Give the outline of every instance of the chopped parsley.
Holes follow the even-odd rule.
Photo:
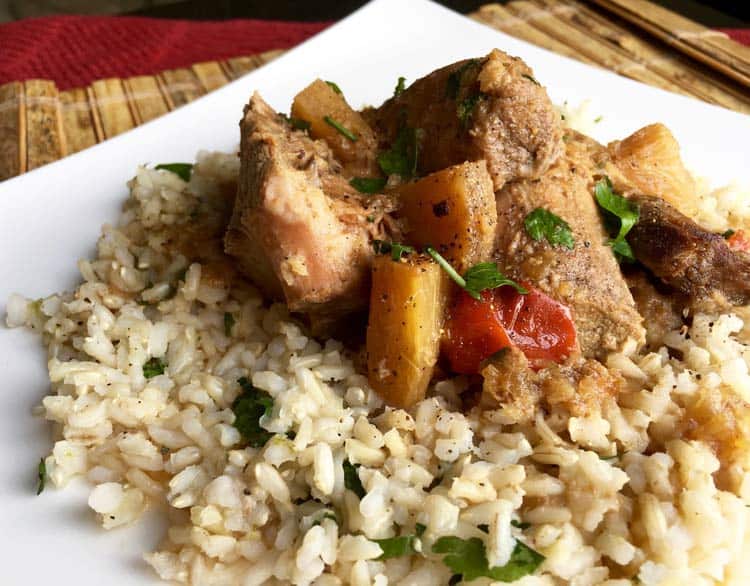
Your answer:
[[[357,469],[359,468],[359,464],[353,464],[347,459],[343,461],[344,480],[345,488],[350,490],[356,494],[361,500],[366,494],[366,492],[359,477]]]
[[[478,65],[480,60],[474,59],[470,59],[449,75],[446,84],[446,96],[452,99],[457,99],[463,78],[463,77],[468,70]]]
[[[433,553],[446,554],[443,558],[443,563],[454,572],[462,575],[464,580],[469,581],[482,577],[486,577],[496,581],[507,582],[513,582],[523,577],[534,573],[544,560],[543,556],[517,540],[509,561],[506,565],[497,567],[489,567],[484,544],[480,538],[463,539],[452,536],[445,536],[438,539],[432,547]]]
[[[722,235],[724,239],[728,239],[732,237],[736,232],[736,231],[732,229],[729,229],[722,233]]]
[[[330,519],[337,523],[338,525],[338,520],[335,514],[329,511],[326,511],[324,515],[323,515],[312,523],[311,526],[312,527],[319,525],[326,519]]]
[[[523,77],[529,80],[536,85],[538,86],[542,85],[532,76],[527,74],[522,74],[522,78]]]
[[[594,119],[594,123],[598,123],[602,121],[603,120],[603,116],[600,115]]]
[[[391,254],[392,260],[399,261],[404,254],[414,253],[415,249],[413,247],[393,242],[387,242],[379,240],[374,240],[373,244],[376,254]]]
[[[514,520],[511,520],[511,525],[516,528],[523,530],[527,529],[531,527],[531,523],[526,522],[522,522]]]
[[[311,127],[311,123],[307,121],[300,118],[292,117],[282,114],[287,123],[291,125],[293,129],[304,131],[309,131]]]
[[[165,170],[171,172],[180,177],[183,181],[188,182],[191,177],[193,165],[189,163],[171,163],[167,164],[160,164],[155,166],[155,170]]]
[[[414,534],[390,538],[380,539],[374,539],[375,542],[378,543],[383,551],[383,554],[376,559],[379,561],[411,554],[418,553],[415,544],[417,538]]]
[[[417,537],[421,537],[427,529],[426,525],[420,523],[416,523],[415,526],[415,532],[417,536]]]
[[[616,236],[608,242],[619,260],[623,259],[633,262],[635,258],[631,248],[625,238],[628,233],[639,220],[639,211],[637,206],[613,191],[611,181],[606,177],[595,184],[595,197],[598,204],[608,215],[611,221],[615,220],[619,221],[619,230],[615,225]]]
[[[419,151],[419,140],[420,130],[404,126],[399,131],[396,139],[389,150],[378,155],[377,160],[380,167],[386,175],[396,174],[406,179],[416,176]]]
[[[334,82],[326,80],[325,82],[336,94],[343,95],[343,93],[339,86]]]
[[[528,214],[524,220],[524,225],[527,232],[532,239],[536,241],[540,241],[545,238],[549,244],[553,246],[560,246],[572,250],[574,247],[574,239],[569,224],[561,218],[548,210],[538,207]]]
[[[403,93],[405,89],[405,77],[401,76],[398,79],[397,83],[394,90],[394,97],[397,97]]]
[[[335,120],[329,116],[325,116],[324,121],[338,131],[342,135],[353,142],[357,141],[359,137]]]
[[[456,109],[457,111],[457,116],[461,122],[465,129],[468,126],[476,106],[479,101],[483,96],[480,92],[469,96],[457,103]]]
[[[147,379],[163,374],[167,365],[164,361],[159,358],[152,357],[144,364],[142,368],[144,377]]]
[[[350,180],[349,184],[359,192],[368,194],[379,193],[385,186],[387,182],[387,178],[369,177],[356,177]]]
[[[472,297],[477,300],[481,300],[481,291],[507,285],[513,287],[521,294],[529,293],[525,288],[508,278],[499,271],[496,264],[491,262],[479,263],[468,269],[462,277],[443,256],[431,247],[427,247],[426,251],[446,272],[453,281],[462,288]]]
[[[237,380],[242,389],[242,393],[236,398],[231,407],[235,415],[234,427],[239,431],[243,439],[252,447],[262,447],[274,434],[261,427],[260,422],[261,418],[270,414],[273,408],[273,399],[269,394],[253,386],[245,376]]]
[[[223,321],[224,323],[224,332],[227,337],[231,336],[233,327],[235,323],[235,319],[233,315],[229,312],[225,312]]]
[[[38,482],[36,494],[38,495],[42,493],[45,489],[46,477],[46,464],[44,458],[40,458],[38,466]]]

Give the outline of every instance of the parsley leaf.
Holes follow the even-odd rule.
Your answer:
[[[446,96],[452,99],[456,99],[458,96],[463,77],[466,72],[479,64],[479,60],[475,59],[470,59],[449,75],[446,84]]]
[[[524,220],[524,225],[527,232],[533,240],[538,241],[545,239],[553,246],[561,246],[571,250],[574,248],[574,239],[569,224],[561,218],[548,210],[538,207],[528,214]]]
[[[345,488],[353,491],[361,500],[366,494],[366,492],[359,477],[357,470],[359,468],[359,464],[353,465],[348,459],[343,461],[344,478]]]
[[[314,521],[311,525],[311,527],[313,527],[319,525],[326,519],[330,519],[332,520],[338,524],[339,523],[337,518],[335,514],[329,511],[326,511],[320,518]]]
[[[325,82],[336,94],[343,95],[343,93],[339,86],[334,82],[326,80]]]
[[[389,150],[378,155],[377,160],[380,167],[386,175],[396,174],[406,179],[416,176],[417,166],[419,151],[419,140],[420,130],[403,126],[399,131],[396,139]]]
[[[477,298],[481,291],[507,285],[515,288],[519,293],[524,294],[529,293],[526,289],[501,273],[497,268],[496,263],[490,262],[484,262],[473,266],[463,275],[466,283],[466,288],[469,293],[475,292]]]
[[[335,129],[341,134],[353,142],[355,142],[360,138],[335,120],[329,116],[324,116],[324,121]]]
[[[246,377],[241,377],[238,381],[243,391],[234,401],[231,408],[235,415],[234,426],[251,447],[262,447],[274,434],[266,430],[260,426],[260,419],[264,416],[269,415],[273,408],[273,399],[269,394],[254,387]]]
[[[725,239],[729,239],[730,238],[735,234],[735,230],[731,229],[729,229],[722,233],[722,237]]]
[[[299,118],[291,117],[283,113],[279,113],[280,117],[293,128],[297,130],[307,131],[311,128],[311,124],[307,121]]]
[[[639,211],[637,206],[613,191],[611,181],[606,177],[595,184],[595,197],[598,205],[612,217],[619,219],[619,229],[615,238],[608,242],[619,259],[634,261],[635,257],[630,246],[625,239],[626,235],[639,220]]]
[[[462,575],[464,580],[470,581],[480,577],[484,577],[503,582],[512,582],[528,575],[533,574],[545,559],[542,555],[517,540],[509,562],[503,566],[490,568],[486,555],[484,544],[480,538],[463,539],[452,536],[446,536],[438,539],[432,547],[433,553],[443,553],[448,554],[443,557],[443,563],[454,572]]]
[[[464,128],[468,127],[470,121],[477,103],[478,103],[483,94],[477,93],[467,97],[461,101],[457,103],[457,115]]]
[[[525,288],[508,278],[499,271],[496,264],[491,262],[479,263],[468,269],[463,277],[456,271],[444,257],[431,247],[427,247],[426,251],[446,272],[453,281],[462,288],[472,297],[477,300],[481,300],[481,292],[488,289],[492,289],[506,285],[514,287],[521,294],[529,293]]]
[[[399,261],[404,254],[414,253],[415,251],[414,247],[393,242],[389,243],[381,240],[373,240],[373,244],[376,254],[385,254],[390,253],[393,261]]]
[[[417,536],[417,537],[421,537],[427,529],[426,525],[420,523],[416,523],[415,526],[415,532]]]
[[[376,559],[383,560],[406,555],[410,555],[417,552],[415,546],[416,536],[412,535],[407,535],[390,538],[372,540],[378,543],[383,551],[383,554]]]
[[[526,522],[522,522],[514,520],[511,520],[510,524],[514,527],[519,529],[524,530],[530,527],[531,523]]]
[[[188,182],[191,177],[193,165],[189,163],[171,163],[167,164],[160,164],[155,166],[155,170],[165,170],[173,173],[180,177],[183,181]]]
[[[231,336],[233,327],[235,323],[235,319],[233,315],[228,312],[224,312],[224,330],[227,337]]]
[[[167,365],[164,361],[155,357],[153,357],[144,364],[142,368],[144,377],[147,379],[163,374]]]
[[[403,93],[405,89],[405,77],[400,76],[398,79],[397,84],[395,87],[393,96],[396,97]]]
[[[387,178],[358,177],[350,179],[349,184],[360,192],[368,194],[379,193],[385,186],[387,182]]]
[[[38,465],[38,478],[37,495],[41,494],[45,490],[46,476],[46,464],[44,458],[40,458],[40,461]]]

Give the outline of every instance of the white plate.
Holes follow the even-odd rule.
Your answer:
[[[73,286],[78,278],[75,260],[92,253],[102,223],[115,221],[126,191],[125,185],[138,163],[190,161],[200,149],[231,150],[238,144],[238,119],[251,91],[258,90],[278,109],[287,110],[294,92],[316,77],[337,81],[353,105],[376,104],[390,95],[400,74],[412,80],[439,66],[465,57],[483,55],[495,46],[526,59],[555,101],[576,103],[592,96],[604,117],[595,136],[602,141],[622,136],[649,122],[663,121],[676,133],[690,166],[719,182],[747,173],[750,118],[646,86],[550,53],[481,25],[425,1],[378,0],[267,66],[170,114],[92,148],[0,185],[0,305],[14,291],[33,298]],[[140,556],[155,546],[162,534],[157,521],[107,533],[99,529],[86,505],[85,490],[81,484],[60,492],[50,488],[38,497],[34,495],[36,462],[51,449],[51,433],[48,425],[31,417],[31,409],[44,395],[47,385],[44,354],[37,338],[26,331],[0,329],[0,544],[3,585],[57,583],[84,585],[156,583]]]

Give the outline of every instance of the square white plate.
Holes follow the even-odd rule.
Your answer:
[[[170,114],[92,148],[0,185],[0,305],[12,291],[36,298],[74,285],[77,280],[76,259],[92,254],[102,223],[115,221],[136,164],[193,160],[197,150],[232,150],[238,143],[238,120],[251,91],[258,90],[279,110],[287,110],[294,93],[316,77],[337,81],[352,105],[377,104],[390,95],[399,74],[411,81],[437,67],[462,58],[483,55],[495,46],[526,59],[557,103],[566,99],[574,104],[592,96],[605,119],[597,127],[597,139],[606,140],[622,136],[649,122],[663,121],[676,133],[690,166],[718,182],[744,175],[750,162],[747,145],[750,134],[750,118],[640,84],[539,49],[422,0],[378,0],[268,65]],[[163,530],[153,518],[132,528],[103,532],[86,506],[86,488],[80,484],[59,492],[52,488],[35,497],[35,470],[40,457],[48,454],[52,443],[49,425],[30,416],[32,407],[40,401],[48,386],[44,353],[37,337],[27,331],[0,329],[0,549],[3,558],[1,583],[16,585],[55,583],[85,585],[157,583],[140,556],[159,542]]]

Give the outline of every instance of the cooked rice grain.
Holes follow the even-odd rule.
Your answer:
[[[566,584],[624,586],[637,578],[641,584],[750,584],[750,455],[745,401],[750,397],[748,331],[739,315],[695,315],[690,331],[671,332],[663,342],[685,358],[677,361],[665,348],[643,357],[628,350],[610,357],[609,365],[625,375],[628,388],[599,413],[573,417],[559,408],[538,414],[533,424],[515,424],[510,412],[458,413],[456,396],[467,385],[463,377],[435,384],[434,394],[409,412],[384,407],[339,342],[312,340],[281,304],[268,305],[254,288],[231,273],[218,252],[220,219],[239,169],[235,156],[201,153],[189,184],[168,172],[139,168],[118,227],[104,226],[96,259],[79,263],[83,281],[76,291],[33,302],[14,294],[6,305],[8,326],[30,326],[42,333],[48,351],[51,392],[41,406],[46,418],[60,424],[60,436],[46,462],[49,478],[58,487],[81,475],[94,484],[88,503],[107,530],[132,522],[150,505],[166,502],[174,511],[161,549],[144,557],[162,579],[187,584],[445,585],[452,573],[430,549],[441,535],[483,539],[490,563],[504,565],[518,539],[547,557],[537,574],[517,581],[522,586]],[[273,409],[261,424],[274,435],[262,448],[244,447],[231,410],[242,376],[273,397]],[[382,560],[378,539],[414,533],[417,522],[426,527],[414,555]],[[361,499],[345,488],[343,460],[353,463],[367,495]],[[180,230],[200,226],[203,248],[176,245]],[[725,194],[715,213],[727,215],[738,201]]]

